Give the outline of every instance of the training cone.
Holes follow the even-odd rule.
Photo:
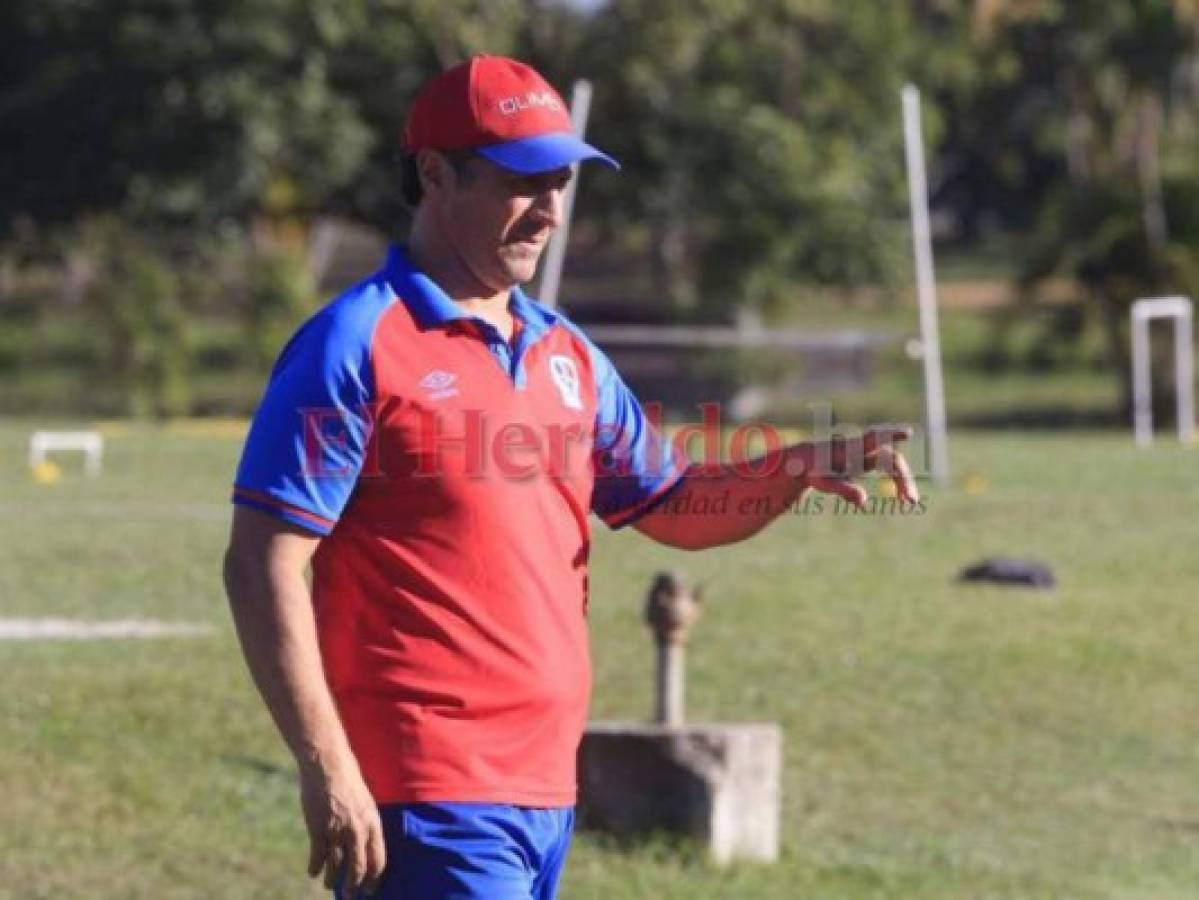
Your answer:
[[[31,476],[35,482],[39,484],[50,485],[58,483],[62,478],[63,472],[60,466],[53,462],[45,461],[34,465],[31,469]]]
[[[977,472],[969,472],[964,475],[961,481],[961,487],[964,492],[969,495],[976,496],[986,493],[990,487],[989,479],[981,473]]]

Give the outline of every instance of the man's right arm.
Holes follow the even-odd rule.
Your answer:
[[[324,870],[326,885],[330,886],[344,867],[346,897],[361,884],[373,889],[386,863],[379,812],[366,786],[338,716],[323,673],[310,592],[304,573],[321,537],[258,510],[240,505],[234,507],[232,533],[224,565],[224,580],[241,647],[255,683],[278,728],[297,761],[301,779],[301,799],[311,844],[308,873],[314,877]]]

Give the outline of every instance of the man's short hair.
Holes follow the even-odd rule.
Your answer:
[[[404,200],[413,209],[418,207],[423,198],[423,190],[416,161],[416,153],[401,153],[401,186]],[[446,158],[461,181],[468,183],[472,177],[470,162],[480,157],[471,149],[462,150],[436,151]]]

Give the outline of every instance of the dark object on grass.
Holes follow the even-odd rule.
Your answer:
[[[1052,589],[1056,583],[1055,577],[1049,567],[1042,562],[1002,557],[996,557],[976,563],[963,570],[959,576],[958,581],[988,583],[1038,589]]]

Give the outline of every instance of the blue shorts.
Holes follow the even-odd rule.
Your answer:
[[[553,900],[569,849],[574,822],[573,807],[546,809],[497,804],[437,802],[380,806],[387,856],[386,868],[373,900]]]

